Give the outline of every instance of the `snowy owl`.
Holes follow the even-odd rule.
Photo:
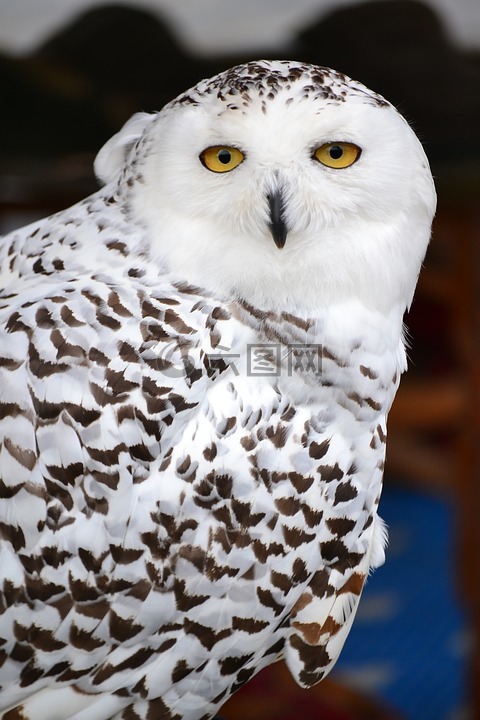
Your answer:
[[[333,666],[350,628],[368,572],[383,562],[386,532],[377,513],[385,454],[386,418],[406,363],[401,320],[411,300],[430,232],[436,197],[426,157],[411,127],[385,99],[338,72],[293,61],[258,61],[235,67],[188,90],[156,114],[137,114],[101,149],[94,166],[103,189],[69,209],[7,235],[1,241],[0,308],[0,714],[6,720],[198,720],[212,717],[224,701],[263,667],[282,658],[301,687],[317,684]]]

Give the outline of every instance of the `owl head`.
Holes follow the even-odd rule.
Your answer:
[[[385,314],[396,308],[402,315],[411,299],[428,242],[436,197],[428,162],[421,145],[408,123],[389,102],[359,83],[331,69],[287,61],[258,61],[240,65],[202,82],[173,101],[157,114],[137,114],[101,150],[94,165],[98,178],[112,188],[143,236],[150,262],[223,298],[242,298],[265,308],[282,308],[310,314],[318,307],[353,299]]]

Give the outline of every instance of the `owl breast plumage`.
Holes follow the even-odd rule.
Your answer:
[[[68,210],[4,236],[0,245],[0,713],[3,718],[99,720],[210,718],[231,694],[267,664],[283,658],[297,682],[307,688],[322,679],[335,662],[350,628],[367,574],[384,560],[385,530],[377,512],[385,457],[386,419],[405,365],[401,320],[412,296],[429,235],[436,197],[424,152],[408,125],[384,99],[340,73],[295,62],[263,61],[239,66],[198,84],[155,115],[136,115],[99,153],[95,169],[104,187]]]

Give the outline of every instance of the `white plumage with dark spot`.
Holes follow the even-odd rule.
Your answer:
[[[94,165],[103,188],[71,208],[7,235],[0,243],[0,717],[9,720],[194,720],[210,718],[228,697],[267,664],[283,659],[297,682],[306,688],[320,681],[334,664],[350,628],[368,572],[383,562],[386,531],[377,513],[385,454],[386,418],[406,363],[402,332],[403,314],[410,303],[429,238],[436,197],[426,157],[409,125],[388,102],[359,83],[329,69],[285,61],[258,61],[239,66],[200,83],[155,114],[137,114],[101,150]]]

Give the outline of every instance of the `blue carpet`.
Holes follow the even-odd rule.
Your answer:
[[[390,539],[386,563],[371,576],[365,589],[356,619],[335,671],[336,676],[364,691],[368,691],[385,700],[408,720],[460,720],[465,699],[464,681],[467,638],[465,621],[461,611],[458,592],[459,580],[454,564],[454,521],[452,505],[438,497],[390,487],[386,485],[380,505],[381,515],[388,524]]]

